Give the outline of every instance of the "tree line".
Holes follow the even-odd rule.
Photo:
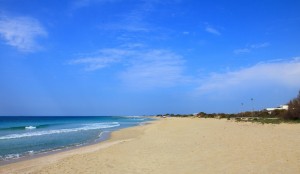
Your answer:
[[[271,118],[285,120],[300,120],[300,90],[297,96],[297,97],[293,99],[288,102],[288,110],[275,110],[271,112],[270,112],[266,110],[256,111],[249,111],[232,114],[220,113],[210,113],[200,112],[196,114],[162,114],[156,116],[171,117],[191,117],[212,118],[229,118],[227,119],[234,118],[250,118],[254,119],[265,118]]]

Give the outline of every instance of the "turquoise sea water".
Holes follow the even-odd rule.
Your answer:
[[[77,146],[93,143],[97,141],[110,132],[119,129],[139,125],[151,120],[150,118],[142,117],[120,117],[110,116],[88,117],[83,117],[0,117],[0,162],[13,160],[25,157],[64,149]]]

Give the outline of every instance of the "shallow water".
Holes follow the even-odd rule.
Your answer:
[[[80,146],[95,142],[100,139],[104,132],[108,132],[127,127],[139,125],[151,120],[150,118],[142,117],[120,117],[110,116],[88,117],[83,117],[0,117],[0,161],[8,161],[43,153],[65,149],[71,147]]]

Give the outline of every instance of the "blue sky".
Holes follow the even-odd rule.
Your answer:
[[[277,1],[265,0],[222,1],[170,0],[66,0],[62,1],[20,0],[0,0],[0,115],[142,115],[168,113],[224,112],[230,113],[276,106],[287,102],[298,94],[300,87],[300,1],[296,0]]]

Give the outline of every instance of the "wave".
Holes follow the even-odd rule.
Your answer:
[[[26,126],[25,129],[30,129],[28,130],[35,129],[37,128],[34,126]]]
[[[76,128],[64,129],[51,130],[43,131],[38,131],[23,133],[17,134],[13,134],[2,136],[1,135],[0,140],[14,139],[28,137],[38,136],[55,134],[66,133],[81,131],[94,130],[98,129],[102,129],[116,127],[117,127],[121,125],[117,122],[109,122],[105,123],[99,123],[85,124],[81,127]]]
[[[125,118],[145,118],[145,116],[122,116]]]
[[[44,125],[31,126],[33,125],[25,126],[20,126],[12,127],[4,128],[0,128],[0,132],[2,130],[18,130],[33,129],[37,129],[44,128],[54,125],[52,124],[42,124]]]
[[[25,156],[32,156],[36,154],[43,152],[41,151],[39,152],[38,150],[37,152],[35,151],[31,150],[23,153],[7,154],[2,156],[0,154],[0,162],[3,161],[7,161],[21,158]]]
[[[146,119],[144,118],[135,118],[132,120],[140,121],[144,121]]]
[[[0,161],[5,161],[15,159],[19,159],[21,155],[19,154],[7,154],[9,155],[1,156],[0,154]]]

